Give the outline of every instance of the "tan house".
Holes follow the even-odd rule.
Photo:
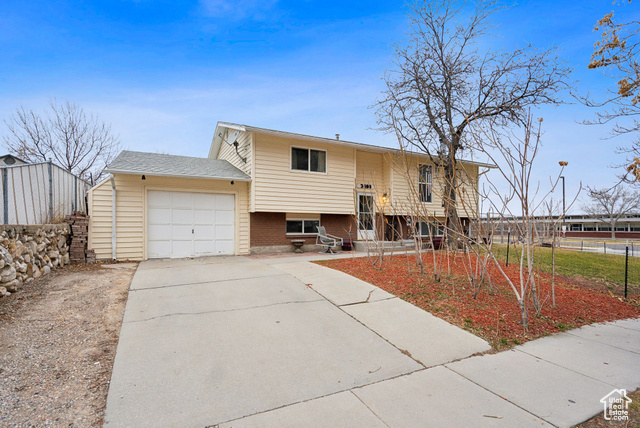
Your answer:
[[[392,240],[406,238],[414,233],[427,234],[426,224],[411,226],[411,217],[432,218],[435,224],[443,219],[441,170],[426,157],[377,146],[266,129],[237,124],[218,122],[208,158],[200,158],[124,151],[106,168],[110,176],[90,190],[88,196],[90,220],[89,248],[94,249],[98,259],[123,259],[142,260],[152,258],[183,257],[292,250],[291,240],[303,240],[310,245],[315,243],[317,226],[324,226],[329,234],[353,240],[382,239]],[[487,164],[465,162],[458,206],[464,223],[478,212],[477,180],[479,168]],[[436,226],[431,232],[440,233]]]

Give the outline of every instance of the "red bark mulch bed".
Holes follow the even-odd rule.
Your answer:
[[[468,281],[462,254],[451,255],[447,264],[446,256],[440,254],[442,278],[438,283],[434,279],[432,254],[424,254],[425,274],[421,274],[416,264],[414,255],[402,255],[384,258],[382,269],[372,266],[371,260],[366,257],[321,261],[317,263],[346,273],[375,285],[445,320],[461,327],[485,339],[497,350],[505,349],[532,339],[593,323],[640,317],[640,300],[637,296],[626,300],[613,294],[610,290],[584,286],[584,278],[556,277],[555,284],[556,308],[551,305],[551,275],[544,273],[536,274],[543,308],[539,316],[535,317],[530,292],[527,298],[529,329],[525,331],[521,322],[521,313],[514,293],[496,266],[492,264],[488,270],[494,287],[485,282],[481,285],[474,299],[474,290]],[[503,268],[517,287],[519,287],[519,267],[512,265],[506,268],[503,263]]]

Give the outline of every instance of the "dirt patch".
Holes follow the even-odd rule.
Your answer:
[[[101,426],[103,417],[111,372],[129,286],[137,264],[116,264],[107,269],[99,265],[87,266],[72,266],[56,271],[25,286],[18,292],[0,300],[0,426],[67,426],[72,427]]]
[[[495,266],[488,268],[493,285],[483,284],[477,290],[472,287],[466,277],[461,255],[452,256],[443,266],[441,281],[434,281],[432,258],[425,254],[425,275],[420,274],[412,256],[396,256],[385,259],[382,270],[373,266],[367,257],[316,262],[319,264],[339,270],[375,285],[443,319],[485,339],[497,350],[507,349],[530,340],[592,323],[640,317],[640,306],[637,295],[625,301],[608,289],[598,289],[597,285],[588,287],[581,281],[576,281],[569,277],[557,277],[555,286],[556,308],[552,307],[550,299],[551,276],[545,273],[535,274],[544,306],[540,314],[536,316],[529,302],[529,327],[526,332],[521,323],[521,314],[514,294]],[[518,281],[519,272],[517,266],[501,266],[514,282]]]

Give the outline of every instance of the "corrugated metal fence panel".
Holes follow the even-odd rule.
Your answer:
[[[89,184],[57,166],[49,163],[36,164],[7,167],[0,167],[0,220],[7,224],[41,224],[59,220],[70,214],[75,210],[86,212],[85,195],[89,188]],[[3,200],[6,194],[7,200]],[[5,210],[7,215],[5,219]]]

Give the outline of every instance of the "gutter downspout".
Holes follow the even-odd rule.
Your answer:
[[[112,249],[112,259],[116,261],[116,236],[117,238],[116,229],[116,211],[117,213],[116,204],[116,189],[115,182],[113,174],[111,177],[112,195],[112,243],[111,241]]]

